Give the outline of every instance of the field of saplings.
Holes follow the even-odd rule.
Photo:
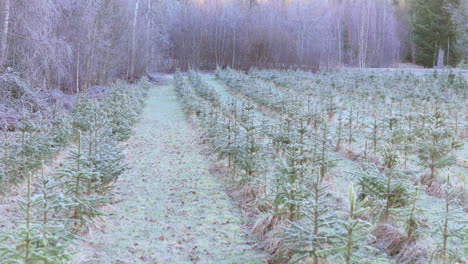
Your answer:
[[[16,208],[6,204],[0,204],[5,215],[0,215],[0,263],[69,263],[73,258],[71,247],[92,224],[98,218],[105,214],[100,209],[111,201],[113,184],[126,167],[119,142],[128,138],[143,106],[145,97],[150,84],[147,80],[142,80],[133,86],[122,82],[114,83],[102,97],[91,96],[86,91],[76,96],[72,109],[68,109],[59,101],[49,105],[38,104],[33,96],[27,97],[23,90],[13,86],[12,91],[23,91],[22,93],[11,93],[9,100],[13,103],[10,109],[17,105],[22,117],[13,125],[7,123],[1,124],[0,155],[0,191],[7,202],[9,196],[13,196],[13,191],[18,188],[19,204]],[[55,168],[49,164],[62,152],[65,157],[63,163]],[[15,218],[9,218],[7,213],[14,214]],[[10,88],[4,83],[4,89]]]
[[[251,70],[247,73],[230,69],[215,71],[215,79],[210,75],[191,71],[186,75],[179,72],[174,77],[175,87],[186,112],[202,130],[206,143],[225,168],[234,199],[240,200],[243,212],[252,219],[251,230],[262,240],[261,247],[273,255],[272,263],[468,263],[467,255],[466,178],[468,171],[468,134],[467,81],[463,76],[444,71],[426,73],[398,71],[389,72],[357,71],[335,73],[329,72],[315,74],[295,71],[277,71]]]

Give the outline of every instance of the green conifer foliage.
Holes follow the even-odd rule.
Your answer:
[[[293,262],[303,261],[318,264],[320,259],[324,259],[327,254],[323,251],[331,247],[336,235],[333,228],[337,221],[336,217],[333,213],[329,204],[331,200],[326,198],[328,185],[321,184],[320,176],[316,175],[311,186],[309,198],[301,203],[301,210],[303,217],[297,221],[289,221],[290,226],[284,229],[284,233],[282,236],[290,251],[294,254],[291,260]]]
[[[466,245],[468,238],[468,231],[466,227],[466,220],[460,206],[459,206],[461,202],[457,198],[457,190],[452,186],[449,175],[448,177],[447,183],[444,189],[444,204],[443,211],[437,212],[435,216],[436,220],[436,225],[435,234],[437,237],[437,248],[433,256],[434,260],[444,264],[447,263],[467,263],[466,247],[462,249],[462,244]]]
[[[334,238],[333,248],[322,250],[316,253],[320,256],[330,255],[328,259],[331,263],[344,263],[348,264],[353,263],[387,263],[387,260],[379,255],[376,249],[366,245],[370,238],[369,231],[372,225],[370,223],[363,219],[363,215],[370,209],[363,206],[363,202],[358,201],[352,184],[350,184],[348,197],[349,203],[349,207],[348,211],[338,211],[337,213],[338,217],[336,234]]]
[[[19,228],[11,233],[0,235],[0,259],[6,264],[20,263],[29,264],[58,264],[67,263],[72,260],[72,254],[67,250],[70,246],[72,236],[67,232],[63,223],[52,218],[49,215],[51,208],[57,205],[57,201],[55,196],[49,196],[51,186],[44,181],[42,181],[41,194],[33,197],[32,192],[32,174],[28,175],[27,193],[26,198],[19,200],[20,207],[25,216]],[[43,175],[42,180],[46,180]]]
[[[93,168],[88,165],[86,157],[82,150],[83,146],[81,138],[81,131],[79,131],[76,145],[76,149],[70,150],[69,162],[68,166],[60,170],[58,175],[64,184],[66,194],[69,198],[72,204],[69,216],[75,221],[74,224],[75,230],[78,230],[91,222],[96,217],[104,215],[98,208],[105,204],[105,198],[92,195],[89,184],[91,182],[99,182],[100,174]]]
[[[411,20],[412,30],[416,47],[416,62],[427,67],[433,67],[437,62],[437,56],[440,48],[445,51],[445,56],[450,53],[450,58],[444,60],[444,65],[448,61],[450,65],[456,65],[457,61],[457,57],[454,43],[456,43],[456,32],[452,23],[449,13],[446,8],[446,4],[458,2],[453,0],[415,0],[412,9],[412,18]]]
[[[430,169],[429,181],[430,180],[434,179],[439,169],[444,168],[451,165],[455,162],[455,158],[452,153],[453,149],[460,149],[464,144],[457,140],[454,140],[452,128],[447,125],[448,119],[446,112],[442,110],[439,104],[437,103],[431,115],[427,117],[428,125],[421,130],[419,136],[420,141],[418,149],[418,156],[419,164],[424,167]]]
[[[245,177],[241,180],[244,182],[251,181],[259,175],[261,166],[260,167],[262,157],[261,152],[261,146],[258,139],[260,131],[253,115],[255,107],[252,105],[245,105],[243,109],[241,116],[241,126],[244,132],[241,143],[241,150],[240,155],[238,160],[239,168],[245,170]]]

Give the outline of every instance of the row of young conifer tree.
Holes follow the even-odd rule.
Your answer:
[[[25,109],[23,118],[18,127],[18,133],[4,131],[4,152],[2,168],[2,185],[18,184],[26,178],[27,184],[25,194],[18,202],[22,214],[21,219],[15,220],[15,229],[10,232],[0,234],[0,263],[28,263],[32,264],[67,263],[72,260],[74,254],[71,247],[81,234],[85,233],[96,218],[106,216],[99,208],[112,202],[112,186],[127,167],[119,142],[128,139],[143,107],[147,91],[150,86],[148,80],[143,79],[133,86],[122,82],[115,83],[106,97],[101,99],[93,98],[85,91],[77,96],[72,112],[54,111],[52,116],[41,117],[40,113],[32,113]],[[68,153],[65,164],[53,172],[45,171],[45,162],[53,157],[55,153],[65,149]]]
[[[253,228],[254,232],[268,239],[267,250],[276,251],[279,262],[304,261],[308,263],[319,263],[325,259],[334,263],[387,263],[425,259],[434,262],[438,261],[446,263],[463,260],[458,248],[466,239],[466,232],[459,232],[463,226],[460,220],[460,191],[449,178],[442,186],[438,197],[443,205],[435,215],[419,206],[420,200],[429,198],[422,190],[435,180],[439,170],[454,164],[453,151],[461,147],[459,136],[452,125],[452,117],[445,112],[447,104],[439,104],[425,111],[422,120],[412,119],[410,130],[419,131],[418,135],[406,134],[396,99],[387,98],[375,104],[389,101],[387,110],[392,113],[368,118],[368,111],[374,110],[371,105],[361,108],[357,102],[347,105],[346,112],[339,108],[343,102],[336,95],[348,96],[348,91],[335,82],[335,90],[309,89],[304,90],[284,89],[280,84],[275,87],[268,84],[283,78],[283,85],[289,82],[279,73],[269,80],[258,77],[268,72],[251,72],[249,76],[229,69],[216,72],[217,77],[224,82],[231,95],[226,99],[215,87],[211,86],[196,72],[189,72],[186,79],[179,72],[175,77],[177,92],[188,114],[197,120],[211,149],[225,162],[231,179],[249,213],[257,219]],[[357,172],[345,172],[350,175],[337,178],[334,168],[343,163],[339,150],[352,147],[359,150],[353,161],[357,164]],[[407,175],[407,164],[410,157],[416,156],[417,163],[431,172],[417,181]],[[379,235],[371,235],[386,228],[400,231],[394,245],[379,246]],[[456,80],[452,78],[451,82],[438,90],[449,89],[460,96]],[[343,180],[349,181],[347,202],[344,198],[342,184]],[[418,246],[429,253],[408,253]],[[368,80],[355,79],[361,86]],[[437,242],[427,248],[427,241]],[[443,221],[428,220],[427,217],[436,218]],[[427,228],[428,221],[436,226]],[[390,116],[398,116],[396,122]],[[424,233],[429,231],[429,240]],[[292,80],[301,79],[293,75]],[[380,96],[378,88],[375,97]],[[402,80],[410,82],[414,79]]]

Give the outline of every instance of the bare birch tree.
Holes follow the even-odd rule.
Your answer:
[[[4,0],[3,3],[3,11],[4,9],[3,16],[3,26],[2,35],[0,41],[0,70],[3,68],[5,61],[7,57],[7,49],[8,51],[7,43],[9,31],[9,27],[10,9],[10,0]]]

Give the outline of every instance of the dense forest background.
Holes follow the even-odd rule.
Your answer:
[[[178,0],[0,0],[0,71],[10,70],[21,73],[38,86],[45,88],[60,88],[65,91],[72,92],[93,84],[103,84],[115,78],[130,78],[152,71],[165,71],[190,68],[213,69],[218,65],[242,69],[253,67],[278,68],[327,69],[339,67],[377,67],[392,66],[400,62],[409,62],[432,68],[441,59],[445,65],[455,65],[468,58],[468,0]],[[441,49],[445,56],[438,59]]]

